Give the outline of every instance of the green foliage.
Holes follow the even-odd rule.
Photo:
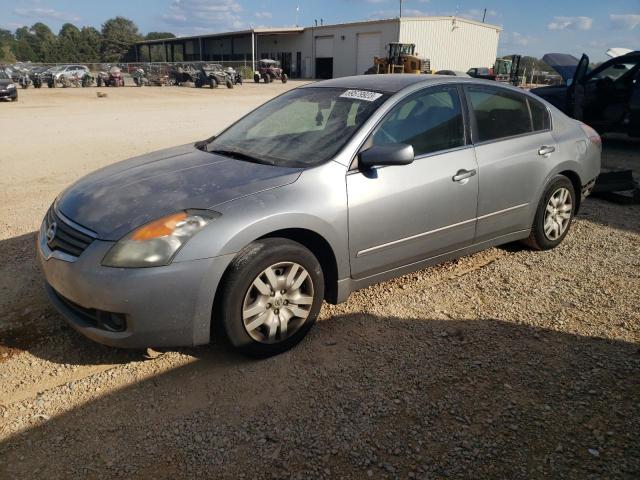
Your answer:
[[[145,40],[158,40],[170,38],[175,38],[175,35],[171,33],[167,32],[150,32],[145,36]]]
[[[103,60],[107,62],[115,62],[121,60],[129,51],[135,42],[143,40],[134,22],[123,17],[116,17],[105,22],[102,27],[102,36],[103,38],[101,51]]]
[[[70,23],[64,24],[57,35],[46,25],[42,23],[36,23],[30,27],[26,26],[18,28],[14,33],[8,30],[0,29],[0,62],[9,63],[17,61],[49,63],[108,63],[126,60],[127,55],[134,43],[144,39],[134,22],[123,17],[118,17],[107,20],[100,31],[92,27],[84,27],[80,28]],[[150,32],[146,38],[174,38],[175,36],[168,32]]]
[[[13,52],[15,45],[15,39],[13,34],[10,30],[0,29],[0,63],[12,63],[16,61],[15,55]]]

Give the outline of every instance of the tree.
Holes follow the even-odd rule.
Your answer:
[[[10,30],[0,29],[0,62],[5,63],[14,63],[16,60],[15,55],[13,51],[15,47],[15,39],[13,34]]]
[[[77,49],[82,60],[84,62],[96,63],[102,60],[101,56],[102,36],[98,30],[92,27],[83,27],[80,33],[80,38]]]
[[[167,32],[150,32],[145,36],[145,40],[159,40],[171,38],[175,38],[175,35],[171,33]]]
[[[123,17],[118,16],[105,22],[102,27],[102,32],[103,40],[101,50],[104,62],[116,62],[122,60],[134,44],[142,39],[138,29],[134,22]]]
[[[35,36],[30,32],[29,27],[25,26],[17,29],[15,33],[15,46],[13,50],[15,57],[20,61],[31,61],[35,62],[40,61],[38,56],[32,46],[35,45],[36,41]]]
[[[50,62],[55,61],[55,57],[56,37],[49,27],[43,23],[39,22],[31,26],[30,31],[32,35],[29,38],[31,42],[31,46],[37,57],[37,61],[44,62]]]

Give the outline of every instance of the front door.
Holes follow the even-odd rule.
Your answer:
[[[363,150],[374,145],[405,143],[413,145],[416,158],[411,165],[386,167],[361,171],[356,164],[347,175],[347,184],[349,208],[349,242],[352,277],[358,279],[468,246],[473,240],[475,229],[478,188],[477,165],[473,149],[467,141],[460,99],[456,86],[434,86],[410,95],[389,112],[364,145]]]

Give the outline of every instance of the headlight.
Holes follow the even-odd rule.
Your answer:
[[[5,88],[10,89],[15,89],[16,87],[16,85],[12,83],[6,86],[8,87]]]
[[[143,225],[120,240],[111,248],[103,260],[103,266],[113,267],[134,268],[162,266],[170,264],[177,253],[193,236],[221,214],[213,211],[189,210],[167,216]]]

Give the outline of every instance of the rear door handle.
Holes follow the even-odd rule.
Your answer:
[[[538,150],[538,154],[541,156],[544,156],[549,155],[554,152],[555,152],[555,147],[553,146],[543,146]]]
[[[473,170],[466,170],[462,169],[457,172],[452,178],[453,181],[457,182],[461,182],[472,177],[476,175],[477,171],[475,169]]]

